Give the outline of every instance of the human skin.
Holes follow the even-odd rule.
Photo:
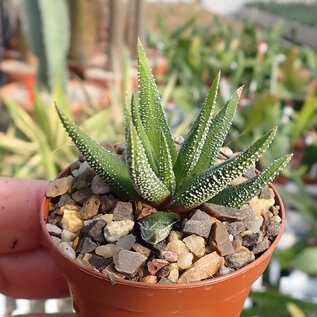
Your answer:
[[[68,288],[65,280],[56,267],[46,246],[42,237],[39,219],[39,212],[42,198],[43,198],[47,182],[38,180],[23,180],[11,178],[0,177],[0,293],[15,298],[36,299],[60,298],[69,296]],[[32,314],[27,317],[34,316],[35,317],[45,316],[63,317],[75,316],[72,314]]]

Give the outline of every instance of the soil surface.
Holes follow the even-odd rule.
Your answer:
[[[272,189],[267,188],[240,209],[225,207],[208,203],[181,215],[180,220],[174,224],[166,239],[154,244],[144,242],[140,233],[140,224],[149,215],[158,211],[153,207],[141,202],[124,202],[119,200],[111,192],[109,187],[93,171],[81,156],[80,159],[71,165],[69,175],[55,180],[49,184],[46,194],[50,199],[47,229],[55,243],[71,258],[77,260],[80,264],[105,274],[112,278],[120,278],[149,283],[185,283],[199,281],[231,273],[253,261],[269,248],[281,229],[280,207],[275,204],[275,195]],[[252,167],[245,175],[234,180],[231,184],[237,184],[245,181],[256,172]],[[121,157],[125,149],[123,144],[110,148]],[[218,163],[233,155],[230,149],[222,148],[227,156],[219,155]]]

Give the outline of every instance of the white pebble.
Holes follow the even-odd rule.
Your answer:
[[[74,240],[77,235],[74,233],[65,229],[64,229],[61,234],[61,238],[63,242],[70,242]]]
[[[95,253],[98,255],[105,257],[103,258],[108,258],[112,257],[119,252],[121,248],[118,246],[114,244],[108,244],[99,246],[95,249]]]
[[[63,178],[56,179],[49,183],[46,190],[46,196],[49,197],[56,197],[61,195],[67,192],[69,187],[69,182],[67,177],[63,177]]]
[[[62,230],[58,227],[55,225],[48,223],[47,222],[46,227],[48,232],[56,235],[60,235],[62,232]]]
[[[70,242],[68,242],[64,241],[66,242],[61,242],[59,245],[63,252],[71,258],[74,259],[76,259],[76,253],[74,249],[72,247]]]
[[[130,220],[123,220],[119,221],[113,221],[107,224],[105,228],[104,233],[105,237],[108,242],[115,242],[119,240],[123,237],[130,233],[134,226],[134,221]]]
[[[176,283],[179,277],[179,270],[176,268],[172,268],[170,271],[168,278],[168,280],[170,280],[172,282]]]
[[[183,239],[183,241],[192,253],[194,253],[197,257],[201,257],[204,256],[205,252],[205,239],[201,237],[194,234],[191,235]]]
[[[188,253],[189,251],[188,247],[185,244],[185,243],[180,240],[172,240],[172,241],[168,243],[164,250],[167,251],[171,251],[175,253],[179,256],[185,253]]]
[[[179,256],[178,259],[177,263],[180,268],[182,269],[186,269],[190,267],[191,267],[193,260],[193,254],[189,252],[187,253],[185,253]]]
[[[57,237],[53,236],[51,236],[51,238],[54,244],[59,245],[61,241],[61,239]]]

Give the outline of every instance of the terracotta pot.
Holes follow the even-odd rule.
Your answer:
[[[40,216],[42,230],[56,264],[67,280],[74,305],[75,311],[82,317],[92,316],[97,317],[135,317],[139,316],[168,317],[176,316],[185,317],[236,317],[240,315],[245,301],[249,293],[252,284],[262,275],[270,260],[272,253],[280,239],[285,225],[285,210],[280,196],[273,186],[277,202],[281,209],[282,226],[281,231],[267,251],[250,264],[228,275],[195,283],[181,284],[156,285],[117,279],[113,286],[108,277],[103,274],[82,266],[65,255],[58,246],[54,244],[46,229],[46,223],[48,216],[48,208],[49,200],[45,197],[43,201]],[[60,177],[68,174],[69,170],[65,170]]]

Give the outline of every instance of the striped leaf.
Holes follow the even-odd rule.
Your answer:
[[[149,243],[154,245],[167,238],[174,224],[180,220],[179,216],[173,213],[167,212],[158,211],[143,219],[139,223],[141,236],[143,240]]]
[[[130,101],[128,96],[127,95],[125,101],[124,118],[124,126],[125,140],[128,140],[129,134],[129,129],[132,121],[131,114],[131,101]]]
[[[123,199],[130,200],[136,199],[139,197],[133,186],[133,185],[129,177],[128,171],[124,163],[113,153],[103,147],[92,139],[72,122],[56,105],[56,110],[61,121],[65,129],[72,140],[85,157],[88,163],[91,167],[111,188],[114,193],[119,197]]]
[[[291,160],[292,154],[280,158],[276,160],[267,167],[264,171],[250,179],[245,182],[235,186],[228,187],[212,198],[210,201],[215,204],[231,207],[240,208],[244,204],[251,200],[255,196],[259,194],[275,177],[289,162]]]
[[[240,87],[226,104],[217,115],[209,131],[204,145],[201,152],[200,156],[196,165],[190,174],[190,177],[200,173],[209,168],[213,165],[223,144],[227,134],[230,128],[237,106],[239,102],[243,87]]]
[[[135,97],[136,96],[132,95],[131,102],[131,116],[132,122],[141,141],[145,151],[146,156],[152,169],[155,173],[158,177],[159,176],[159,172],[158,165],[155,159],[152,146],[144,130],[139,113],[138,107],[136,103]]]
[[[177,153],[169,127],[166,119],[157,87],[147,60],[140,40],[138,43],[138,71],[139,87],[138,92],[140,117],[145,131],[152,146],[156,158],[158,161],[160,154],[161,142],[161,130],[162,130],[166,138],[170,153],[172,158],[173,164],[175,163],[177,157]]]
[[[135,127],[131,122],[127,143],[127,157],[126,159],[130,176],[131,179],[138,193],[147,201],[157,206],[164,202],[170,196],[170,192],[160,179],[157,176],[150,166],[148,159],[146,155],[144,147],[138,135]]]
[[[174,172],[172,159],[169,150],[167,142],[165,135],[161,131],[161,136],[162,142],[161,146],[160,165],[159,167],[160,177],[161,180],[169,190],[172,195],[173,195],[175,190],[176,184]]]
[[[189,174],[198,161],[206,141],[210,128],[212,122],[215,105],[220,78],[220,71],[212,84],[209,93],[198,117],[187,136],[179,152],[176,163],[174,169],[176,177],[177,184],[178,188],[184,180]]]
[[[225,161],[224,162],[209,169],[196,176],[191,180],[186,182],[176,194],[170,207],[171,210],[175,208],[180,211],[184,211],[196,207],[209,200],[225,188],[231,181],[239,176],[248,169],[251,165],[255,163],[266,150],[272,141],[276,133],[276,129],[274,129],[259,139],[249,148],[240,154]]]

